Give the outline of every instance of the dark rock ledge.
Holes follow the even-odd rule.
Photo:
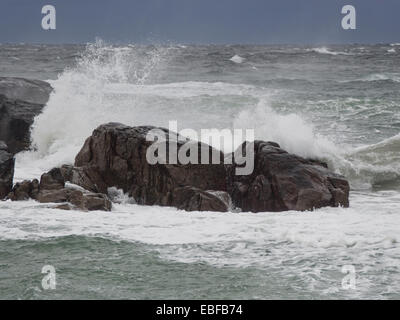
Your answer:
[[[65,181],[59,168],[55,168],[50,171],[42,175],[40,180],[24,181],[15,185],[7,198],[13,201],[18,201],[32,199],[36,200],[41,203],[55,203],[59,204],[56,208],[69,210],[72,209],[87,211],[98,210],[111,211],[111,202],[106,195],[94,193],[84,190],[65,186]]]
[[[7,196],[7,195],[11,190],[13,186],[14,167],[15,161],[14,157],[9,151],[7,145],[2,141],[0,141],[0,200]]]
[[[146,152],[152,142],[146,141],[146,136],[149,131],[156,128],[152,126],[130,127],[117,123],[108,123],[98,127],[88,139],[76,157],[74,165],[65,165],[42,175],[40,182],[36,180],[16,184],[7,197],[12,200],[35,199],[43,203],[51,202],[60,203],[59,209],[99,210],[111,210],[111,203],[107,195],[108,188],[115,187],[122,190],[134,199],[138,204],[168,206],[188,211],[213,211],[226,212],[235,207],[244,211],[259,212],[295,210],[302,211],[329,206],[349,207],[349,185],[345,178],[330,171],[325,163],[315,160],[309,160],[286,152],[277,144],[272,142],[254,141],[255,157],[254,170],[250,175],[242,176],[235,175],[236,165],[223,165],[223,159],[225,155],[202,143],[195,142],[199,158],[202,152],[217,152],[221,160],[221,164],[148,164],[146,157]],[[188,140],[180,136],[177,143],[178,153]],[[177,135],[162,128],[157,128],[163,131],[168,139],[176,139]],[[65,186],[66,182],[82,187],[82,190]]]
[[[30,129],[35,117],[41,113],[49,98],[50,93],[52,90],[51,86],[46,82],[38,80],[32,80],[20,78],[0,77],[0,140],[4,141],[8,146],[9,152],[15,154],[21,151],[29,149],[30,145]]]

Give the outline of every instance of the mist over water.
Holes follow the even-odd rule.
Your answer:
[[[112,121],[132,125],[151,125],[167,127],[170,120],[177,120],[179,129],[254,129],[256,139],[278,142],[284,149],[304,157],[324,159],[334,171],[347,175],[352,187],[350,209],[325,208],[305,213],[189,213],[170,208],[136,206],[121,194],[122,203],[115,205],[111,213],[62,212],[31,201],[18,203],[0,202],[0,255],[7,263],[0,268],[0,273],[21,277],[19,286],[13,287],[10,275],[0,282],[6,297],[35,298],[68,297],[139,298],[398,298],[400,281],[398,236],[400,229],[400,79],[400,54],[395,45],[308,47],[282,46],[112,46],[99,41],[85,46],[0,46],[0,66],[4,75],[46,79],[55,88],[42,114],[36,118],[32,127],[32,143],[36,150],[17,155],[16,181],[36,177],[55,166],[73,162],[84,141],[98,125]],[[40,290],[40,283],[20,274],[37,272],[25,265],[36,266],[39,280],[41,266],[49,263],[60,269],[60,288],[53,296]],[[357,272],[357,290],[348,291],[341,289],[342,265],[355,265]],[[16,252],[32,252],[20,266]],[[75,273],[74,263],[84,257]],[[11,63],[14,58],[20,59],[17,67]]]

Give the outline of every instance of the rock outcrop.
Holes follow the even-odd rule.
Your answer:
[[[29,149],[30,145],[30,128],[33,122],[34,117],[41,113],[44,106],[48,101],[52,88],[47,82],[36,80],[32,80],[20,78],[4,77],[0,77],[0,139],[6,142],[11,153],[15,154],[23,150]]]
[[[255,158],[254,163],[254,170],[251,174],[244,176],[235,175],[237,165],[223,165],[224,154],[220,153],[220,164],[164,164],[160,163],[150,164],[146,158],[147,149],[152,145],[153,141],[146,141],[146,136],[150,130],[157,129],[164,133],[167,141],[177,141],[178,154],[188,141],[165,129],[150,127],[129,127],[115,122],[99,126],[87,140],[75,160],[75,167],[65,166],[60,169],[65,179],[94,192],[106,193],[108,187],[117,187],[132,196],[138,204],[172,206],[189,211],[228,211],[231,196],[233,205],[245,211],[260,212],[268,211],[309,210],[326,206],[349,206],[349,184],[343,177],[329,171],[326,164],[316,160],[309,160],[288,153],[279,147],[277,143],[258,141],[254,143]],[[210,153],[217,152],[207,145],[191,141],[197,145],[197,156],[206,150]],[[168,147],[166,159],[171,151]]]
[[[285,152],[277,143],[260,141],[245,143],[240,147],[243,152],[254,149],[254,169],[249,175],[237,175],[238,164],[224,164],[224,159],[231,158],[203,143],[191,141],[165,129],[148,126],[130,127],[116,123],[108,123],[98,127],[88,139],[76,157],[74,166],[68,165],[53,169],[42,175],[40,180],[26,181],[16,184],[7,197],[12,200],[23,200],[31,198],[43,203],[59,203],[60,209],[99,210],[111,210],[111,203],[107,195],[109,188],[114,187],[122,190],[134,199],[137,204],[171,206],[188,211],[215,211],[224,212],[237,207],[243,211],[259,212],[295,210],[299,211],[310,210],[327,206],[349,206],[349,185],[345,178],[330,171],[326,163],[316,160],[307,159]],[[207,164],[182,163],[182,158],[178,159],[177,154],[184,155],[197,163],[201,163],[202,156],[207,154],[209,159],[217,159],[218,164]],[[7,157],[6,161],[13,165],[13,158],[8,152],[2,151]],[[148,156],[149,149],[159,161],[149,161]],[[159,142],[163,142],[166,148],[153,148]],[[8,186],[3,190],[9,190],[10,183],[8,179]]]
[[[236,165],[228,166],[228,191],[232,198],[233,204],[245,211],[259,212],[266,211],[277,211],[296,210],[301,211],[328,206],[336,207],[338,206],[349,207],[349,185],[345,178],[328,170],[327,164],[314,160],[308,160],[285,151],[277,144],[272,142],[254,141],[254,170],[252,174],[247,176],[239,176],[234,174]],[[245,145],[241,145],[242,149],[245,150]]]
[[[0,200],[4,199],[11,190],[13,186],[13,182],[14,170],[15,160],[12,154],[9,153],[7,145],[2,141],[0,141]]]
[[[37,116],[43,109],[43,104],[36,104],[20,100],[9,99],[4,95],[0,95],[0,139],[6,142],[11,153],[15,154],[23,150],[29,149],[30,145],[30,128],[33,122],[35,116]]]

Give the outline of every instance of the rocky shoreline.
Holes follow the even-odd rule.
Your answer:
[[[211,211],[226,212],[236,208],[242,211],[261,212],[274,212],[292,210],[302,211],[325,207],[349,207],[349,183],[345,178],[330,171],[325,163],[315,160],[306,159],[286,152],[276,142],[254,141],[254,171],[250,175],[240,176],[235,174],[236,164],[187,164],[149,164],[146,158],[146,152],[152,143],[146,140],[146,135],[150,130],[157,129],[164,132],[168,140],[178,135],[163,128],[156,128],[151,126],[129,127],[119,123],[104,124],[95,129],[76,156],[74,165],[66,165],[51,170],[41,176],[40,180],[26,181],[13,185],[14,160],[13,154],[30,147],[30,127],[35,116],[41,112],[43,104],[14,99],[1,95],[2,91],[0,77],[0,139],[6,143],[0,143],[0,199],[8,199],[14,201],[33,199],[43,203],[56,203],[59,209],[75,209],[84,211],[99,210],[111,211],[112,203],[108,194],[111,187],[120,189],[134,199],[137,204],[148,205],[170,206],[187,211]],[[37,92],[36,99],[40,96],[42,102],[46,100],[51,89],[46,85],[35,82]],[[205,151],[218,152],[207,144],[191,141],[198,149],[198,155]],[[177,142],[178,152],[189,139],[180,137]],[[22,93],[21,78],[14,81]],[[220,159],[230,156],[219,152]],[[238,148],[246,149],[245,144]],[[8,79],[8,88],[12,81]]]

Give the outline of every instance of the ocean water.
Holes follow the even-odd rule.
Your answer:
[[[333,170],[346,176],[351,183],[350,208],[322,208],[312,212],[246,213],[183,212],[173,208],[137,206],[123,193],[111,212],[72,212],[59,210],[33,201],[15,202],[0,202],[0,299],[7,299],[152,299],[400,299],[400,46],[395,44],[316,47],[286,46],[142,46],[134,45],[114,46],[98,41],[88,45],[0,45],[0,75],[47,80],[55,88],[42,114],[35,119],[32,129],[32,143],[35,150],[17,155],[15,181],[37,177],[52,167],[73,162],[84,141],[99,124],[116,121],[131,125],[157,125],[167,127],[170,120],[177,120],[179,129],[237,128],[254,129],[256,138],[275,141],[290,152],[327,161]],[[45,275],[40,272],[46,264],[56,268],[56,290],[45,290],[40,283]],[[342,286],[344,265],[355,269],[355,286],[349,289]]]

